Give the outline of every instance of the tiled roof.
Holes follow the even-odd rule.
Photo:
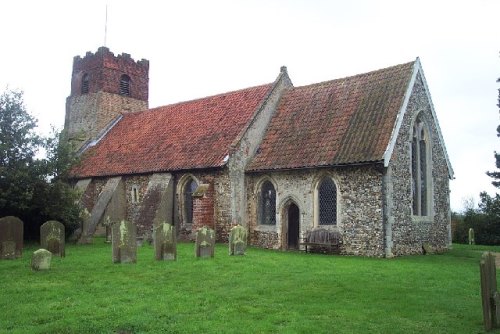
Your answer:
[[[72,170],[72,175],[76,178],[99,176],[120,175],[153,172],[218,167],[224,165],[224,159],[229,153],[231,143],[235,140],[272,89],[272,84],[260,86],[181,103],[156,108],[140,112],[124,114],[122,119],[115,125],[97,145],[86,152],[79,165]]]
[[[414,61],[384,69],[341,79],[301,87],[291,88],[285,92],[263,140],[252,162],[248,165],[247,170],[252,171],[280,169],[291,169],[382,161],[384,153],[391,139],[391,134],[408,88],[413,71]]]

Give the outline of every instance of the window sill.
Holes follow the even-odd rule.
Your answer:
[[[265,232],[276,232],[277,228],[276,225],[257,225],[254,230],[256,231]]]

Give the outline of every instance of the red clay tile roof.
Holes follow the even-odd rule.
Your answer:
[[[86,152],[79,165],[72,170],[72,176],[76,178],[144,173],[150,172],[217,167],[224,165],[224,159],[229,153],[230,145],[245,127],[272,89],[272,84],[268,84],[195,100],[156,108],[140,112],[124,114],[122,118],[97,145]]]
[[[250,171],[304,168],[320,166],[328,166],[368,162],[382,161],[384,153],[390,141],[392,131],[409,85],[415,62],[412,62],[372,72],[336,80],[301,87],[291,88],[284,94],[257,153],[246,169]]]

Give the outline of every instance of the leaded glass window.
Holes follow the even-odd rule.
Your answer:
[[[337,224],[337,191],[336,186],[334,182],[331,178],[327,177],[321,181],[318,189],[319,209],[319,225],[333,225]]]
[[[273,184],[269,181],[265,181],[262,185],[260,195],[260,199],[259,218],[260,224],[269,225],[276,225],[276,193]]]
[[[193,222],[193,198],[192,196],[195,191],[196,190],[198,185],[194,179],[191,179],[185,184],[183,193],[184,197],[184,223],[187,224],[192,224]]]
[[[413,215],[420,216],[424,216],[428,215],[428,194],[429,188],[428,181],[429,183],[428,174],[428,138],[424,124],[424,123],[418,118],[413,129],[412,148],[411,156],[412,184],[412,199]]]

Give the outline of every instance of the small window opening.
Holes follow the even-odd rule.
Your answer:
[[[124,75],[121,76],[120,81],[120,91],[119,89],[120,95],[126,96],[130,96],[130,78],[129,76],[124,74]]]
[[[418,216],[425,216],[429,214],[428,201],[428,195],[429,189],[428,184],[429,180],[428,175],[428,164],[429,154],[427,149],[428,141],[428,135],[427,135],[424,123],[418,118],[413,130],[412,147],[411,157],[412,161],[411,165],[412,175],[412,185],[413,215]]]
[[[132,199],[132,203],[138,203],[139,201],[139,191],[137,186],[133,186],[131,191]]]
[[[86,73],[85,73],[82,78],[81,93],[84,94],[90,93],[89,92],[89,75]]]

